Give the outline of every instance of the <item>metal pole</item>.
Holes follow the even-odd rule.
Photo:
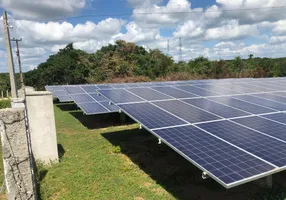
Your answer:
[[[22,71],[21,60],[20,55],[19,46],[18,42],[23,40],[21,39],[17,39],[13,38],[12,40],[11,38],[11,41],[15,41],[16,43],[16,45],[17,49],[16,54],[18,58],[19,70],[20,76],[21,86],[23,90],[24,93],[23,93],[25,96],[25,88],[24,79]]]
[[[11,91],[12,98],[16,98],[18,97],[16,85],[15,76],[15,72],[13,58],[11,47],[10,35],[9,28],[7,20],[7,15],[6,11],[3,11],[3,20],[4,26],[5,38],[7,53],[8,61],[8,65],[10,77]]]

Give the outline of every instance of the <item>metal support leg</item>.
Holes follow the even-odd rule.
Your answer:
[[[202,179],[204,179],[204,180],[209,178],[208,174],[206,173],[208,172],[202,172]]]
[[[270,176],[267,176],[266,179],[266,185],[268,188],[272,188],[273,182],[272,183],[273,179],[271,174]]]
[[[120,114],[120,118],[121,124],[125,124],[126,122],[126,117],[125,113],[121,112]]]

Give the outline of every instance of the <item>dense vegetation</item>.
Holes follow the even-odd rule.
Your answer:
[[[256,77],[277,77],[286,75],[286,58],[270,59],[272,58],[256,58],[250,54],[248,59],[244,59],[237,57],[232,60],[226,60],[212,61],[204,57],[199,57],[188,62],[183,62],[175,63],[172,57],[167,56],[157,49],[148,51],[142,47],[138,46],[133,43],[128,43],[124,41],[117,41],[114,45],[110,44],[93,53],[89,54],[81,50],[77,50],[73,48],[73,44],[68,44],[65,48],[60,50],[57,54],[50,56],[46,62],[40,64],[37,69],[30,71],[25,74],[26,80],[26,85],[34,86],[38,89],[43,89],[43,85],[72,84],[97,83],[102,82],[126,82],[158,80],[174,80],[183,79],[206,78],[223,78]],[[7,74],[0,75],[0,90],[5,90],[9,87]]]

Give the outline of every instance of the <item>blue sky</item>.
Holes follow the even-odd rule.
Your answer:
[[[20,45],[23,64],[25,71],[35,68],[52,54],[57,53],[59,49],[71,42],[75,43],[73,47],[92,53],[99,49],[103,46],[121,39],[141,45],[148,49],[157,48],[167,54],[167,41],[170,40],[170,54],[177,62],[179,58],[179,37],[182,41],[183,51],[183,60],[193,59],[199,56],[203,56],[213,59],[230,59],[236,56],[246,57],[250,54],[263,57],[280,57],[285,56],[286,36],[286,4],[279,0],[200,0],[78,0],[43,0],[39,1],[25,0],[0,0],[1,11],[8,10],[10,24],[14,27],[11,33],[11,37],[24,38]],[[3,22],[0,22],[0,37],[0,72],[7,72],[6,52],[1,49],[5,49],[3,29]],[[273,6],[277,9],[269,9]],[[52,20],[56,18],[61,20]]]

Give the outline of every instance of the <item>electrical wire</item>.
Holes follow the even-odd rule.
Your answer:
[[[250,11],[265,10],[272,9],[281,10],[286,9],[286,4],[285,6],[269,7],[246,8],[240,9],[232,9],[212,10],[206,10],[198,11],[200,10],[181,12],[133,12],[132,14],[128,13],[124,13],[106,14],[96,14],[80,15],[72,17],[60,18],[62,17],[56,18],[36,18],[38,19],[32,18],[13,18],[16,20],[22,20],[41,21],[54,21],[71,20],[84,18],[88,18],[107,17],[119,17],[135,15],[163,15],[168,14],[172,15],[181,14],[196,14],[211,13],[230,12]]]

